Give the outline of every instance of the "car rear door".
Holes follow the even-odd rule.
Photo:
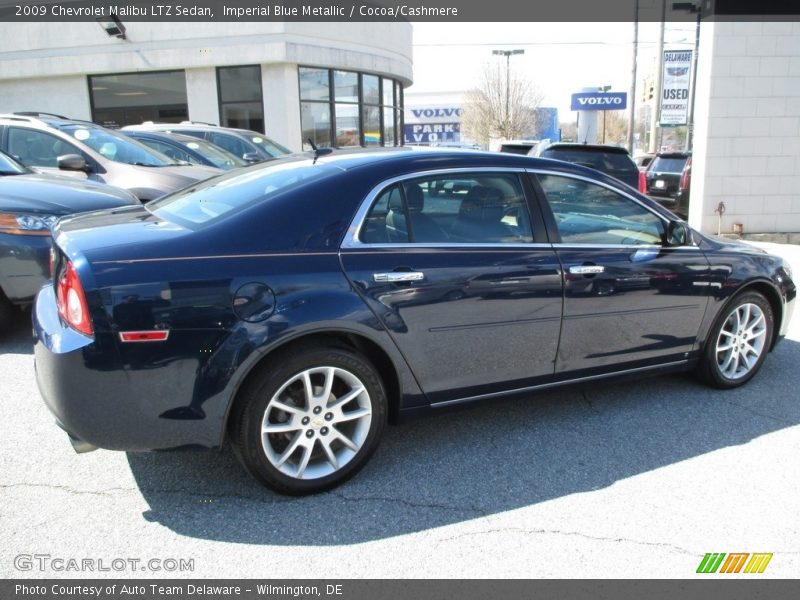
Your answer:
[[[458,169],[419,174],[388,181],[374,189],[364,202],[341,248],[342,267],[353,285],[391,335],[432,403],[455,401],[541,384],[552,380],[560,326],[562,306],[562,280],[556,255],[547,240],[541,213],[529,211],[527,199],[532,189],[522,170],[480,169]]]
[[[694,244],[672,247],[663,244],[669,221],[631,195],[584,177],[557,173],[537,172],[536,177],[544,202],[545,216],[565,278],[564,313],[556,371],[557,377],[571,378],[584,372],[616,371],[662,363],[685,362],[696,346],[698,330],[706,309],[710,284],[710,267],[704,255]]]

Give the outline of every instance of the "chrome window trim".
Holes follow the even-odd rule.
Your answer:
[[[368,212],[378,195],[389,186],[402,181],[430,176],[466,173],[524,174],[527,169],[520,167],[457,167],[453,168],[435,169],[405,174],[384,180],[373,188],[362,201],[355,215],[350,224],[341,244],[341,249],[372,248],[420,248],[424,247],[449,248],[480,247],[490,248],[527,247],[550,247],[550,244],[521,243],[517,244],[489,243],[418,243],[414,242],[381,244],[363,243],[358,239]],[[527,205],[527,199],[523,189],[523,197]]]

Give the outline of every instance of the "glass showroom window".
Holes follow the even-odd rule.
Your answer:
[[[302,139],[305,149],[310,149],[309,138],[318,147],[334,145],[340,147],[352,146],[395,145],[401,143],[398,137],[402,117],[398,101],[401,96],[401,85],[391,79],[356,72],[309,67],[299,67],[299,83]]]
[[[126,125],[139,124],[144,121],[167,122],[178,122],[188,119],[188,109],[185,74],[184,70],[173,70],[110,75],[96,75],[88,77],[91,101],[92,121],[109,128],[118,128]]]
[[[221,67],[217,69],[220,111],[220,122],[222,126],[245,129],[265,133],[261,71],[260,66],[256,65],[249,66]]]

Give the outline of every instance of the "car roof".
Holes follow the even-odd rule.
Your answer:
[[[66,125],[78,125],[96,127],[103,127],[93,122],[77,119],[72,119],[49,113],[19,112],[21,113],[12,113],[0,114],[0,120],[7,121],[12,121],[18,124],[26,124],[41,128],[52,128],[59,129]]]
[[[687,158],[691,156],[691,152],[675,151],[669,152],[660,152],[656,154],[656,157],[665,158]]]
[[[176,123],[161,123],[148,121],[140,124],[126,126],[121,129],[128,131],[150,131],[155,132],[172,131],[180,129],[187,130],[229,132],[247,135],[254,133],[262,136],[266,135],[251,130],[221,126],[211,123],[184,122]]]
[[[561,149],[566,150],[579,150],[591,152],[603,152],[629,155],[628,150],[624,147],[600,144],[586,144],[576,143],[558,142],[549,145],[542,150],[543,153],[552,150],[557,150]]]
[[[163,140],[172,140],[183,144],[190,143],[208,143],[203,140],[196,137],[187,135],[172,131],[156,131],[146,130],[126,129],[122,128],[121,132],[127,135],[132,133],[134,137],[148,137]]]

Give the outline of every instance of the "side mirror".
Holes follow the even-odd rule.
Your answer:
[[[87,164],[84,158],[76,154],[68,154],[66,155],[58,156],[57,163],[58,168],[62,170],[88,172]]]
[[[261,161],[261,159],[257,153],[253,152],[250,152],[243,154],[242,158],[247,162],[250,163],[256,163]]]
[[[666,245],[672,247],[687,245],[691,239],[689,230],[685,223],[678,221],[671,221],[668,227],[666,237]]]

